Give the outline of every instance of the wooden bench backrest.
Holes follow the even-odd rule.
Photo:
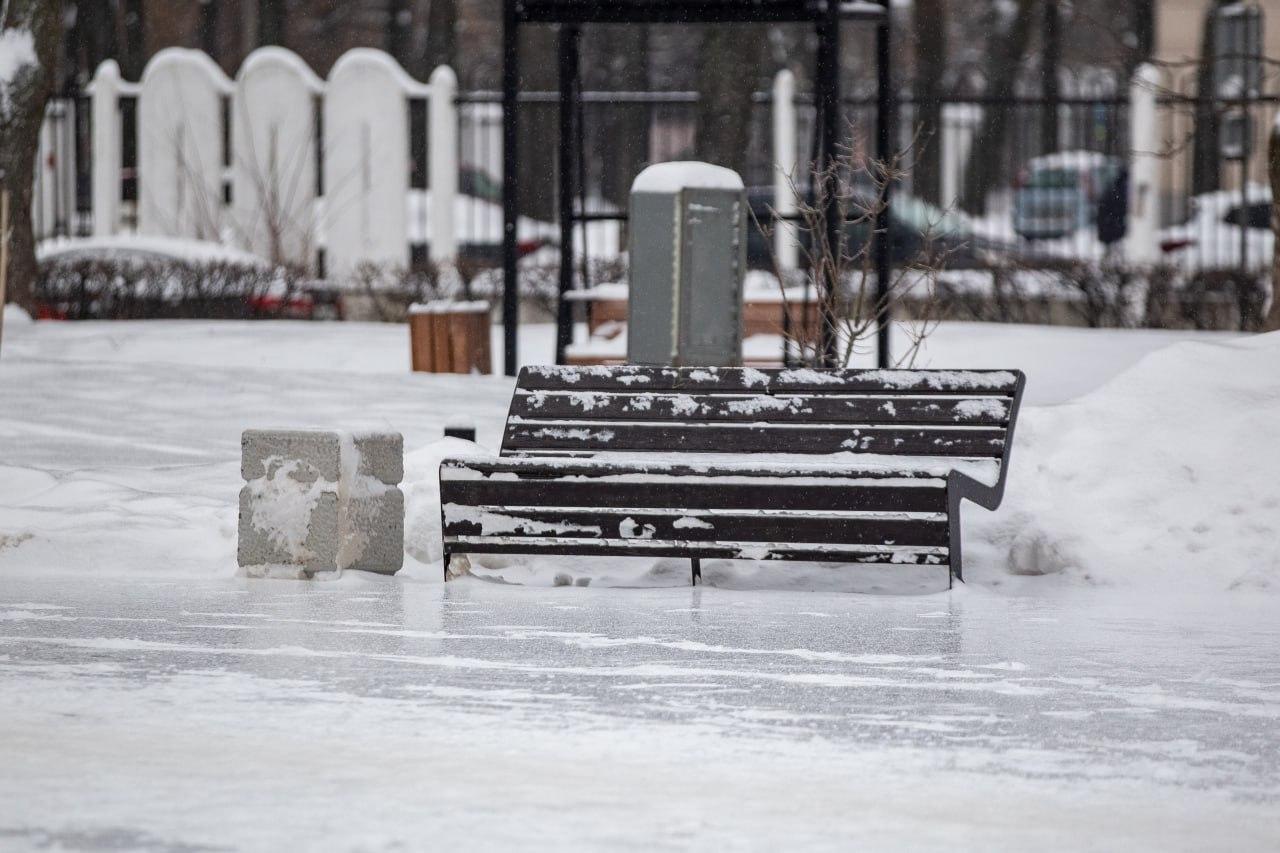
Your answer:
[[[1024,381],[1019,371],[754,369],[750,368],[668,368],[621,366],[617,367],[526,367],[520,374],[504,434],[502,455],[589,453],[598,452],[832,454],[851,453],[1006,460],[1009,435]]]

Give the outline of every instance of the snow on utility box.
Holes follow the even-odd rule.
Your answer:
[[[353,433],[319,430],[246,430],[242,435],[242,476],[246,483],[240,494],[238,563],[247,570],[304,577],[316,572],[349,569],[394,574],[403,563],[404,497],[398,486],[403,476],[403,439],[399,433]]]
[[[742,288],[746,257],[746,197],[742,179],[732,170],[703,163],[663,163],[644,169],[632,185],[630,200],[630,241],[628,361],[638,364],[686,366],[732,366],[740,364],[742,333]]]

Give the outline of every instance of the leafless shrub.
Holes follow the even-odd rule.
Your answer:
[[[873,350],[879,323],[888,321],[896,304],[910,300],[911,317],[893,317],[908,343],[896,356],[895,366],[912,365],[927,337],[937,325],[940,305],[936,296],[938,279],[952,250],[937,243],[932,226],[924,231],[919,249],[904,261],[899,257],[892,266],[890,279],[882,290],[877,288],[875,248],[877,240],[889,238],[877,229],[881,214],[886,211],[886,190],[904,177],[903,152],[888,162],[864,159],[855,153],[861,146],[854,145],[844,150],[827,166],[814,165],[808,172],[814,191],[811,201],[793,180],[791,189],[798,199],[797,226],[802,271],[783,270],[772,244],[772,226],[755,222],[769,243],[775,275],[781,287],[785,316],[802,316],[790,303],[797,286],[816,296],[820,329],[788,333],[789,352],[793,345],[800,363],[847,365],[855,355]],[[843,227],[837,228],[834,245],[828,227],[832,211]]]
[[[409,305],[440,300],[467,298],[466,284],[454,267],[442,267],[427,261],[411,269],[365,262],[357,266],[350,276],[350,291],[363,297],[371,307],[376,319],[385,322],[402,322],[407,318]]]
[[[39,264],[35,292],[40,311],[47,316],[68,319],[137,319],[182,318],[241,319],[285,317],[299,288],[301,277],[291,270],[223,262],[198,262],[180,259],[86,258],[47,259]]]
[[[1084,325],[1095,328],[1122,328],[1137,325],[1137,310],[1142,280],[1132,268],[1122,263],[1106,261],[1099,263],[1083,261],[1063,262],[1054,272],[1056,279],[1073,298],[1068,301],[1069,308],[1076,313]]]

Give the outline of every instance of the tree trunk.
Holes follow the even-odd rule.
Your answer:
[[[33,169],[45,108],[53,89],[62,26],[62,3],[58,0],[9,0],[3,6],[9,10],[6,19],[0,22],[0,51],[8,54],[16,67],[8,79],[0,79],[0,154],[0,191],[7,191],[9,198],[9,224],[5,298],[34,313],[34,286],[36,267],[31,209],[33,186]]]
[[[1041,73],[1042,93],[1040,140],[1041,153],[1047,154],[1057,151],[1059,135],[1059,112],[1060,94],[1059,77],[1061,54],[1061,39],[1058,0],[1044,0],[1043,10],[1041,47],[1042,59]]]
[[[557,151],[559,142],[558,113],[557,103],[525,103],[519,106],[519,213],[545,221],[554,221],[558,198],[556,176]],[[521,91],[558,91],[557,29],[549,26],[521,27],[520,76]]]
[[[222,59],[220,47],[221,43],[219,37],[220,0],[202,0],[201,4],[199,25],[199,37],[201,49],[220,65]]]
[[[631,183],[649,157],[650,108],[642,105],[601,105],[592,109],[584,131],[589,134],[586,144],[590,146],[587,159],[588,169],[598,163],[598,173],[587,176],[594,186],[598,186],[603,197],[624,209],[627,205]],[[647,56],[648,27],[641,25],[593,27],[583,42],[584,87],[605,91],[644,91],[649,88]]]
[[[79,77],[81,82],[90,79],[100,63],[106,59],[117,57],[120,53],[117,42],[116,10],[114,4],[104,2],[79,4],[74,24],[67,36],[66,41],[68,54],[66,58],[71,71]]]
[[[120,33],[117,41],[122,47],[118,60],[124,79],[134,81],[140,80],[146,61],[146,55],[144,19],[144,0],[123,0],[121,6],[122,10],[117,23]]]
[[[984,211],[986,194],[994,188],[1002,172],[1005,144],[1011,108],[992,103],[985,109],[981,127],[972,144],[965,171],[966,178],[960,206],[971,213],[980,214]],[[1010,98],[1014,95],[1017,79],[1033,28],[1036,0],[1019,0],[1015,16],[1007,32],[991,39],[986,77],[988,97],[997,100]]]
[[[1268,158],[1268,171],[1272,194],[1272,229],[1276,239],[1276,246],[1280,246],[1280,125],[1274,125],[1270,135]],[[1267,315],[1262,324],[1262,331],[1280,331],[1280,251],[1273,253],[1271,293],[1271,304]]]
[[[411,22],[412,14],[407,0],[386,0],[385,50],[403,67],[407,69],[412,67],[410,52],[412,38],[411,31]]]
[[[1220,186],[1219,116],[1216,103],[1217,99],[1214,54],[1216,11],[1220,3],[1215,2],[1207,8],[1203,25],[1200,53],[1200,64],[1197,74],[1197,87],[1192,150],[1192,194],[1199,194],[1217,190]]]
[[[948,0],[915,0],[912,19],[916,62],[914,90],[918,139],[913,180],[914,194],[928,201],[945,205],[952,203],[953,199],[941,199],[942,143],[942,111],[943,79],[948,62]]]
[[[435,68],[441,65],[447,65],[456,68],[457,18],[457,0],[430,0],[427,27],[427,37],[425,53],[425,60],[421,71],[422,79],[426,79]]]
[[[286,0],[258,0],[258,45],[285,45],[286,23]]]
[[[764,28],[756,25],[718,25],[706,27],[698,60],[698,90],[700,97],[697,114],[696,149],[700,159],[744,173],[751,128],[752,98],[766,42]]]
[[[1155,48],[1155,7],[1154,0],[1134,0],[1132,15],[1132,27],[1135,38],[1135,46],[1127,68],[1126,79],[1130,79],[1138,65],[1153,59]]]

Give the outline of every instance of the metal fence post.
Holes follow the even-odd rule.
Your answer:
[[[519,366],[518,347],[519,300],[518,277],[518,230],[519,190],[517,148],[519,139],[518,110],[518,93],[520,82],[517,0],[505,0],[503,24],[502,117],[503,181],[503,293],[502,307],[504,351],[503,362],[504,374],[515,376]]]
[[[774,78],[771,116],[774,169],[774,209],[778,217],[774,224],[774,251],[779,268],[784,272],[796,270],[799,264],[798,228],[795,222],[785,217],[794,217],[798,208],[795,183],[798,179],[797,130],[795,99],[796,82],[794,73],[785,69],[778,72]]]
[[[430,76],[428,148],[430,204],[429,233],[431,260],[437,264],[454,264],[457,258],[457,236],[455,217],[459,172],[458,142],[459,126],[457,103],[457,77],[449,66],[443,65],[436,68]]]
[[[1157,91],[1160,84],[1160,73],[1152,64],[1142,64],[1136,70],[1130,85],[1130,146],[1129,219],[1124,247],[1126,259],[1133,264],[1149,264],[1158,261],[1159,198],[1158,169],[1160,160],[1157,115]]]

